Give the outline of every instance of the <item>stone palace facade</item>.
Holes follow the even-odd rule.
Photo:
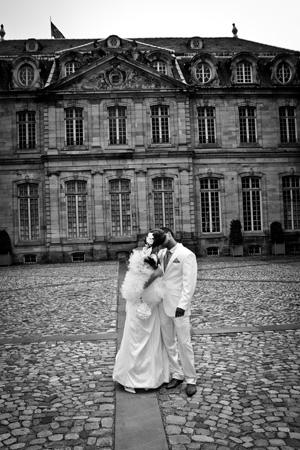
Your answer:
[[[102,39],[56,39],[0,40],[0,229],[6,229],[12,239],[14,263],[90,261],[124,258],[142,242],[143,237],[152,227],[171,226],[179,240],[200,256],[229,254],[228,236],[231,219],[240,219],[244,238],[244,254],[271,254],[270,223],[278,220],[283,226],[288,253],[299,252],[300,220],[300,56],[298,52],[241,39],[234,33],[233,37],[215,38],[194,37],[184,38],[152,38],[126,39],[114,34]]]

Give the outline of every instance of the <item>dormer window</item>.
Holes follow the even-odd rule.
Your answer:
[[[192,60],[190,68],[191,74],[191,82],[196,81],[196,83],[200,85],[204,85],[209,83],[215,86],[219,85],[219,80],[217,72],[217,62],[215,58],[209,54],[205,53],[196,55]]]
[[[20,84],[24,86],[32,86],[34,81],[34,70],[32,66],[28,64],[25,64],[21,66],[19,70],[19,76],[18,76]]]
[[[167,66],[165,62],[160,60],[155,60],[154,62],[153,60],[152,67],[158,72],[166,75],[167,73]]]
[[[236,69],[236,82],[239,83],[252,83],[253,81],[253,77],[252,64],[248,62],[241,62],[237,64]]]
[[[78,62],[76,61],[71,61],[65,64],[65,76],[67,76],[75,72],[80,66]]]
[[[211,71],[210,66],[206,63],[201,63],[197,65],[195,69],[195,76],[198,81],[202,84],[208,83],[211,79]]]
[[[43,83],[40,77],[39,61],[31,56],[25,56],[27,57],[20,56],[13,61],[12,66],[12,89],[28,89],[39,88],[43,86]]]
[[[283,84],[286,84],[291,80],[292,74],[290,66],[285,62],[282,62],[278,64],[276,71],[276,77],[279,82]]]
[[[231,69],[231,83],[239,85],[259,84],[260,80],[258,73],[258,61],[256,57],[252,54],[247,52],[243,52],[238,54],[233,57],[230,69]]]

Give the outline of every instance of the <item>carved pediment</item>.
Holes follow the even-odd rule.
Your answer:
[[[178,80],[172,79],[167,80],[166,77],[150,67],[138,62],[129,62],[123,58],[106,58],[101,61],[82,68],[68,77],[57,82],[49,85],[49,90],[54,90],[66,89],[76,91],[120,90],[129,89],[135,90],[172,89],[184,86]]]
[[[101,70],[91,75],[76,82],[72,83],[71,90],[108,90],[115,89],[119,90],[128,89],[158,89],[171,87],[168,84],[162,81],[157,77],[146,74],[142,74],[134,70],[122,70],[122,67],[117,69],[107,70]]]

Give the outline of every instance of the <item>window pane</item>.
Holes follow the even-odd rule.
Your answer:
[[[284,62],[281,63],[277,65],[276,76],[279,81],[284,84],[289,82],[291,78],[291,70],[288,64]]]
[[[170,139],[169,138],[169,110],[168,106],[152,106],[151,109],[151,113],[152,135],[152,143],[168,143]]]
[[[130,192],[130,181],[125,179],[119,180],[110,180],[111,214],[112,234],[116,236],[120,235],[131,235],[131,215]]]
[[[168,177],[164,178],[157,178],[153,179],[153,189],[154,213],[154,217],[155,227],[158,228],[164,226],[174,229],[174,202],[173,179]]]
[[[35,111],[23,111],[17,113],[18,135],[18,141],[19,149],[32,149],[36,147],[36,140],[35,133],[36,135],[36,130]]]
[[[65,110],[65,125],[66,141],[66,145],[69,146],[83,145],[84,141],[83,122],[83,110],[80,108],[69,108]]]
[[[108,107],[109,119],[109,144],[112,145],[127,144],[126,127],[126,107]]]
[[[215,132],[215,109],[211,107],[202,107],[198,109],[198,117],[199,139],[199,143],[216,143]]]
[[[165,74],[167,73],[166,67],[166,63],[162,61],[157,60],[152,63],[152,67],[159,72]]]
[[[31,240],[39,238],[39,209],[38,188],[38,184],[29,184],[19,185],[18,188],[18,194],[19,216],[19,233],[20,239],[25,240]]]
[[[300,177],[292,176],[290,177],[283,177],[282,181],[283,191],[283,197],[284,219],[284,225],[285,229],[290,230],[300,230]]]
[[[240,83],[252,83],[252,66],[250,63],[246,62],[242,62],[237,64],[236,68],[237,74],[236,72],[237,78],[237,82]]]
[[[66,183],[67,205],[68,231],[68,237],[71,238],[87,237],[88,233],[87,232],[87,185],[85,181],[71,181]]]
[[[204,84],[210,81],[211,77],[211,70],[208,64],[206,63],[201,63],[197,65],[195,73],[196,75],[197,80],[201,81],[199,82],[203,84]]]
[[[240,139],[241,143],[255,143],[256,141],[256,111],[254,107],[240,107],[239,110],[240,135]]]
[[[204,233],[221,232],[220,213],[220,199],[219,180],[214,178],[209,178],[205,179],[200,179],[200,186],[201,216],[202,232]]]
[[[296,123],[296,112],[294,107],[280,107],[279,109],[280,125],[280,139],[282,143],[296,143],[297,141],[296,128],[297,130]]]
[[[246,177],[242,179],[243,211],[243,223],[245,231],[262,231],[261,206],[261,198],[260,179],[256,177]]]
[[[34,71],[33,67],[28,64],[26,64],[22,66],[19,71],[19,79],[20,83],[24,86],[30,86],[33,84],[34,78]]]

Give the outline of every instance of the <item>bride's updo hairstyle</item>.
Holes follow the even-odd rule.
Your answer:
[[[153,237],[153,241],[151,245],[152,247],[156,247],[162,245],[164,242],[166,237],[166,233],[161,229],[153,229],[155,230],[151,230],[147,236],[145,237],[145,241],[146,245],[149,245],[149,235],[153,235],[150,237]]]

